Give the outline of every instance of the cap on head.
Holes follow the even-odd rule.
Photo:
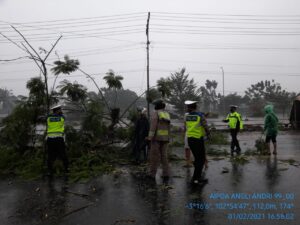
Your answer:
[[[198,101],[195,101],[187,100],[183,103],[186,105],[190,105],[198,103]]]
[[[162,99],[158,99],[156,100],[155,100],[151,103],[155,106],[155,110],[164,109],[166,105],[164,101]]]
[[[189,112],[191,112],[197,109],[197,105],[198,101],[195,101],[187,100],[183,103],[186,105],[186,110]]]
[[[236,105],[230,105],[230,108],[235,108],[235,109],[239,107]]]

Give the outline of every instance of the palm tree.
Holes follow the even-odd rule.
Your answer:
[[[60,60],[54,62],[54,64],[55,66],[50,70],[57,76],[62,73],[63,74],[69,74],[77,70],[79,65],[80,64],[78,60],[76,60],[70,59],[68,55],[65,55],[64,57],[64,61],[60,61]]]
[[[63,80],[58,87],[60,89],[59,92],[62,95],[66,94],[70,99],[73,102],[80,102],[85,110],[86,110],[85,101],[86,100],[88,96],[87,92],[87,88],[82,85],[77,83],[77,82],[72,83],[67,80]]]
[[[216,106],[218,102],[218,98],[216,93],[216,89],[218,84],[215,80],[209,81],[211,80],[206,80],[205,87],[202,88],[202,93],[207,100],[207,109],[210,111],[215,110]]]
[[[108,89],[112,89],[114,92],[115,93],[114,108],[116,107],[117,94],[117,90],[119,90],[123,88],[122,83],[123,77],[119,75],[116,75],[114,71],[113,70],[109,70],[103,78],[106,82],[108,86]]]
[[[81,72],[89,78],[94,84],[98,90],[100,95],[101,95],[102,99],[104,102],[107,109],[107,110],[111,110],[110,109],[106,100],[100,88],[93,77],[92,76],[81,69],[79,68],[79,64],[80,64],[78,60],[73,60],[68,57],[70,56],[65,55],[64,60],[65,61],[61,61],[59,60],[54,62],[55,66],[51,70],[56,76],[53,86],[52,90],[52,94],[53,92],[58,75],[62,73],[63,74],[69,74],[77,70]]]
[[[46,102],[45,84],[44,83],[41,79],[40,77],[34,77],[29,80],[26,85],[27,89],[29,89],[29,101],[37,106],[43,106]]]
[[[55,65],[51,70],[54,74],[56,76],[53,84],[52,91],[53,92],[55,87],[56,81],[60,73],[61,74],[69,74],[76,71],[79,67],[80,64],[78,60],[76,60],[70,59],[68,55],[65,55],[64,57],[64,61],[60,61],[60,60],[54,62],[54,66]]]
[[[111,125],[111,130],[112,132],[114,127],[119,121],[120,108],[118,108],[116,107],[117,95],[117,90],[119,90],[123,88],[122,83],[123,77],[119,75],[116,75],[114,71],[113,70],[109,70],[106,74],[103,79],[105,80],[108,86],[108,89],[110,89],[114,91],[115,95],[114,105],[112,109],[110,109]],[[113,132],[112,133],[113,135]]]

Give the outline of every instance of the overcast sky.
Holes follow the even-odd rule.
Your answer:
[[[9,25],[13,25],[18,28],[37,50],[40,46],[48,50],[59,36],[64,36],[55,49],[56,54],[52,54],[47,62],[51,64],[54,60],[67,54],[80,61],[82,70],[94,75],[100,87],[105,85],[102,78],[110,68],[124,77],[123,87],[141,93],[146,87],[146,41],[145,28],[147,17],[147,12],[151,12],[150,23],[150,86],[155,85],[157,79],[167,76],[185,66],[187,71],[200,87],[208,79],[215,80],[219,83],[217,91],[222,92],[222,66],[225,73],[225,94],[236,92],[243,94],[244,90],[252,84],[265,79],[278,81],[286,90],[299,92],[300,70],[300,5],[299,0],[186,0],[153,0],[149,1],[139,0],[88,0],[84,1],[72,0],[0,0],[0,32],[18,43],[22,40],[18,35]],[[23,59],[11,62],[0,62],[0,88],[12,89],[14,94],[26,94],[26,81],[31,77],[39,76],[39,70],[33,61]],[[25,56],[24,52],[0,35],[0,60],[12,59]],[[91,90],[95,90],[94,85],[78,72],[68,76],[61,77],[58,81],[66,78],[84,84]],[[53,82],[53,75],[50,73],[50,82]]]

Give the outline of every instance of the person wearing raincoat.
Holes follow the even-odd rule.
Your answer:
[[[278,132],[278,118],[274,112],[273,110],[273,106],[271,105],[266,105],[264,108],[265,113],[264,124],[264,132],[266,135],[266,140],[269,156],[271,153],[271,148],[270,143],[272,139],[272,142],[274,147],[273,154],[276,155],[277,153],[277,143],[276,139]]]

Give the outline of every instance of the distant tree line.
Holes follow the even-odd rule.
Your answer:
[[[224,96],[217,94],[216,90],[218,85],[217,81],[213,80],[206,80],[205,84],[199,87],[195,83],[194,79],[190,79],[188,74],[184,68],[165,78],[162,78],[157,81],[157,88],[151,92],[153,96],[164,98],[169,104],[173,105],[177,113],[181,116],[184,112],[184,102],[186,99],[200,101],[200,110],[204,112],[210,112],[214,114],[225,114],[228,110],[229,105],[238,105],[243,114],[249,116],[264,116],[263,107],[267,104],[273,104],[277,113],[279,113],[283,116],[287,116],[290,112],[293,100],[300,93],[290,92],[283,89],[280,84],[274,80],[268,81],[270,80],[261,81],[255,84],[253,84],[246,90],[244,95],[240,95],[236,93],[232,93]]]

